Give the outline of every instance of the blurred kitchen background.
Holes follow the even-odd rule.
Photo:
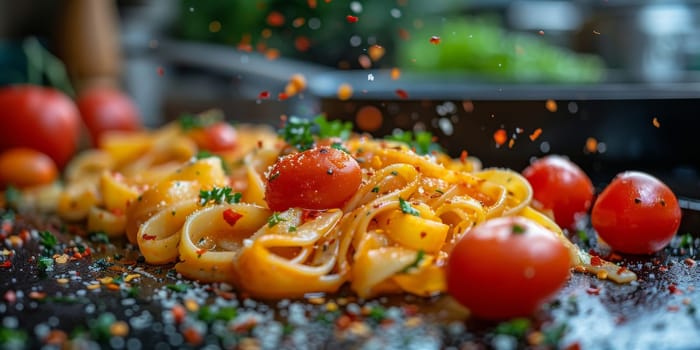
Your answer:
[[[691,194],[700,196],[699,170],[700,154],[693,145],[700,107],[700,1],[606,0],[551,1],[455,0],[353,0],[122,0],[34,0],[24,1],[0,0],[0,85],[26,81],[28,36],[66,63],[74,87],[91,78],[120,86],[134,98],[148,126],[158,126],[184,113],[219,107],[231,121],[278,124],[280,114],[310,117],[322,112],[330,117],[363,122],[364,129],[384,136],[396,128],[432,131],[444,148],[456,156],[463,150],[482,158],[485,164],[522,169],[532,157],[550,153],[566,154],[602,179],[624,168],[646,169],[676,182]],[[291,76],[301,73],[307,80],[305,91],[287,91]],[[498,129],[506,131],[505,143],[493,139]],[[338,92],[345,83],[352,91]]]

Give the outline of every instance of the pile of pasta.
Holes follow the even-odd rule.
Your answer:
[[[58,197],[57,213],[65,220],[85,220],[88,230],[104,232],[112,237],[123,236],[138,247],[149,264],[175,264],[175,269],[185,277],[205,282],[225,282],[254,297],[271,299],[302,297],[310,293],[333,293],[346,284],[361,298],[370,298],[381,294],[403,292],[426,296],[443,292],[446,288],[443,268],[452,246],[470,227],[494,217],[516,215],[533,219],[559,236],[571,252],[572,266],[622,282],[634,279],[634,274],[607,262],[591,264],[591,257],[568,241],[553,221],[531,207],[532,188],[519,173],[505,169],[482,169],[475,159],[453,159],[442,153],[419,155],[403,144],[356,134],[341,144],[361,165],[363,179],[359,189],[342,207],[316,211],[292,208],[282,212],[273,212],[267,207],[264,196],[267,171],[290,148],[268,127],[238,125],[239,147],[230,153],[202,156],[194,143],[174,123],[149,132],[108,135],[100,149],[87,151],[76,157],[66,170],[64,187]],[[200,195],[217,191],[233,201],[215,201]],[[402,201],[409,203],[420,215],[407,215],[402,210]]]

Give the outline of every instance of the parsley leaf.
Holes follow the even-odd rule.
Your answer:
[[[434,151],[443,151],[439,144],[433,142],[433,135],[427,131],[421,131],[414,133],[410,131],[405,131],[397,129],[392,132],[392,135],[386,136],[385,139],[401,142],[406,144],[410,147],[414,149],[416,153],[423,155],[429,154]]]
[[[531,325],[530,319],[525,318],[515,318],[508,321],[500,323],[495,328],[494,332],[498,334],[510,335],[517,338],[521,338],[525,336]]]
[[[240,192],[232,193],[232,189],[227,186],[222,188],[218,187],[214,187],[210,190],[200,190],[199,199],[199,205],[205,205],[210,202],[218,204],[227,203],[232,204],[240,202],[242,195]]]
[[[99,232],[94,232],[90,233],[88,237],[91,242],[98,243],[102,243],[106,244],[110,243],[109,237],[108,237],[106,233],[102,231],[97,231]]]
[[[56,238],[51,232],[47,231],[41,231],[40,233],[39,231],[40,240],[39,242],[41,246],[42,246],[47,250],[53,251],[53,250],[58,243],[58,241]]]
[[[512,227],[512,233],[515,234],[521,234],[525,232],[526,230],[526,228],[520,225],[516,224],[515,223]]]
[[[319,128],[318,135],[321,138],[326,138],[337,137],[343,140],[347,140],[351,134],[352,128],[352,123],[348,121],[344,122],[338,120],[334,120],[330,121],[326,119],[325,115],[321,114],[314,119]]]
[[[425,253],[423,250],[419,250],[416,255],[416,258],[414,262],[407,266],[401,272],[406,273],[413,269],[418,267],[424,258],[425,257]]]
[[[268,220],[268,227],[271,228],[283,221],[285,221],[285,219],[281,217],[280,216],[278,212],[274,212],[270,217]]]
[[[53,270],[54,260],[53,258],[49,257],[39,257],[37,263],[37,265],[40,271],[43,272],[49,271]]]
[[[694,240],[693,236],[690,233],[686,233],[682,235],[681,238],[679,246],[681,248],[690,248],[692,245]]]
[[[400,208],[403,213],[408,214],[415,216],[420,216],[420,213],[416,209],[411,206],[409,202],[400,197],[399,198],[399,202]]]
[[[184,292],[188,290],[190,286],[188,285],[190,284],[182,283],[178,283],[176,284],[172,284],[166,285],[166,288],[175,292]]]
[[[278,131],[278,133],[286,142],[302,151],[312,148],[315,142],[312,131],[311,130],[313,125],[311,121],[300,118],[292,115],[285,124],[284,128]]]

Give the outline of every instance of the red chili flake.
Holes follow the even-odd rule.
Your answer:
[[[590,295],[599,295],[601,289],[598,287],[590,287],[585,291]]]
[[[12,222],[8,220],[6,220],[2,222],[2,227],[0,228],[0,232],[4,235],[5,235],[9,234],[12,230],[13,226]]]
[[[309,50],[311,46],[311,42],[310,41],[307,37],[303,36],[300,36],[296,38],[294,44],[296,49],[301,52],[305,52]]]
[[[307,5],[308,3],[309,8],[314,9],[317,7],[317,1],[315,0],[307,0]]]
[[[46,297],[46,293],[45,292],[41,292],[33,291],[29,293],[29,298],[32,299],[37,300],[41,300],[45,298]]]
[[[112,208],[114,209],[110,210],[111,213],[116,216],[122,216],[124,215],[124,211],[122,209],[118,208]]]
[[[150,235],[145,233],[142,235],[142,239],[145,240],[154,240],[158,237],[154,235]]]
[[[204,248],[201,248],[197,250],[196,253],[198,257],[198,258],[202,256],[202,255],[208,251],[208,250]]]
[[[73,255],[73,259],[74,257],[77,261],[77,259],[81,259],[83,257],[81,253],[77,252],[76,251]]]
[[[198,345],[202,343],[203,342],[203,338],[202,334],[195,328],[193,327],[189,327],[184,330],[183,330],[182,334],[185,341],[189,344],[194,345]]]
[[[542,30],[541,30],[537,33],[540,35],[544,35],[546,33]]]
[[[335,324],[337,329],[340,330],[344,330],[348,328],[352,323],[352,319],[347,315],[342,315],[336,320]]]
[[[237,45],[237,49],[240,51],[248,52],[252,52],[252,50],[253,50],[251,45],[246,43],[240,43]]]
[[[668,289],[670,293],[676,295],[680,295],[684,293],[673,283],[668,286]]]
[[[462,151],[460,155],[460,160],[462,164],[465,164],[468,156],[468,154],[466,150],[462,150]]]
[[[357,16],[347,15],[346,18],[347,22],[350,23],[354,23],[358,22],[359,18]]]
[[[617,274],[621,274],[629,270],[627,268],[623,266],[624,267],[620,267],[617,271]]]
[[[13,265],[12,264],[10,260],[7,260],[5,261],[1,263],[0,262],[0,267],[5,268],[9,268]]]
[[[417,314],[419,310],[418,306],[417,306],[413,304],[406,304],[408,305],[403,305],[402,308],[405,315],[405,316],[409,316],[408,317],[417,315]]]
[[[164,74],[164,68],[162,67],[158,67],[157,69],[157,73],[159,76],[163,76]]]
[[[493,135],[494,140],[498,146],[502,145],[507,141],[508,137],[506,131],[503,129],[498,129]]]
[[[536,128],[530,136],[529,134],[529,137],[531,141],[535,141],[541,134],[542,133],[542,129],[540,128]]]
[[[243,217],[243,215],[237,212],[230,208],[229,208],[225,210],[224,209],[223,216],[224,220],[231,226],[234,226],[239,219]]]
[[[233,327],[233,330],[236,332],[244,333],[250,330],[256,326],[257,322],[255,318],[250,317],[241,323]]]
[[[603,264],[602,259],[598,256],[592,256],[591,258],[591,262],[590,262],[592,266],[602,266]]]
[[[7,290],[4,295],[4,299],[8,304],[12,304],[16,302],[16,293],[12,290]]]
[[[275,11],[269,13],[266,19],[266,23],[271,26],[274,27],[278,27],[282,26],[285,22],[285,18],[284,15],[279,12]]]
[[[175,304],[171,310],[172,315],[174,320],[176,324],[179,324],[183,322],[186,316],[186,310],[183,306],[179,304]]]
[[[430,40],[429,38],[430,43],[436,45],[440,44],[441,38],[438,36],[431,36]]]
[[[684,261],[685,264],[691,267],[695,265],[696,263],[697,262],[693,259],[691,258],[686,258]]]
[[[257,142],[257,146],[260,150],[263,146],[263,142],[262,140],[258,140]]]
[[[679,306],[675,305],[671,305],[667,307],[667,310],[670,312],[675,312],[679,311]]]
[[[665,266],[660,266],[659,269],[659,271],[664,272],[668,271],[668,268]]]
[[[283,101],[289,98],[288,94],[284,92],[280,92],[278,95],[278,99],[279,101]]]
[[[407,99],[409,96],[407,92],[405,90],[401,89],[397,89],[395,92],[398,97],[402,99]]]
[[[258,99],[265,99],[269,98],[270,92],[266,90],[259,93]]]
[[[316,219],[321,213],[320,211],[316,210],[311,210],[305,209],[302,211],[301,222],[303,223]]]

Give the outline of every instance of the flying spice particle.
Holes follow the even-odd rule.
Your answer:
[[[222,28],[222,26],[220,22],[215,20],[209,23],[209,30],[211,33],[215,33],[219,32]]]
[[[265,99],[269,98],[270,94],[269,95],[269,91],[263,91],[259,93],[258,99]]]
[[[595,153],[597,150],[598,142],[595,138],[591,137],[587,138],[585,146],[586,151],[590,153]]]
[[[366,55],[363,54],[358,57],[358,62],[363,69],[367,69],[371,68],[372,64],[372,60]]]
[[[462,102],[463,110],[464,108],[465,112],[470,113],[474,111],[474,105],[472,101],[468,100]]]
[[[314,9],[317,7],[317,1],[315,0],[307,0],[307,5],[308,3],[309,8]]]
[[[399,68],[392,68],[390,73],[392,81],[393,80],[397,80],[400,78],[401,72]]]
[[[266,23],[271,26],[274,27],[278,27],[282,26],[285,22],[285,17],[280,12],[274,11],[269,13],[266,19]]]
[[[557,111],[557,104],[554,100],[550,99],[548,99],[545,104],[545,107],[548,111],[553,113]]]
[[[347,22],[350,23],[357,23],[359,19],[357,16],[347,15],[346,18]]]
[[[540,35],[544,35],[546,33],[542,30],[541,30],[537,33]]]
[[[512,149],[514,145],[515,141],[514,137],[513,139],[512,137],[509,141],[508,146],[509,149]]]
[[[164,74],[164,68],[162,67],[158,67],[157,69],[157,73],[159,76],[163,76]]]
[[[303,52],[305,52],[309,50],[311,46],[311,42],[310,41],[307,37],[303,36],[298,36],[300,37],[295,38],[295,47],[298,51]]]
[[[261,37],[265,39],[269,39],[272,35],[272,31],[268,28],[266,28],[261,31]]]
[[[660,127],[660,123],[658,119],[655,116],[652,121],[652,123],[654,126],[654,127],[658,128]]]
[[[430,43],[436,45],[440,44],[441,38],[438,36],[431,36],[430,40],[429,38]]]
[[[493,134],[493,138],[497,145],[499,146],[504,145],[508,138],[506,131],[503,129],[499,129]]]
[[[410,38],[410,34],[406,29],[400,28],[399,29],[399,38],[401,38],[403,40],[409,40]]]
[[[297,17],[299,18],[294,19],[292,23],[292,24],[294,28],[298,28],[304,25],[306,21],[305,18],[301,17]]]
[[[369,47],[368,52],[370,59],[375,62],[381,59],[384,55],[385,54],[385,50],[382,46],[378,45],[373,45]]]
[[[407,92],[405,90],[401,89],[397,89],[395,92],[398,97],[402,99],[407,99],[409,96]]]
[[[274,48],[270,48],[265,51],[265,57],[269,60],[274,60],[280,57],[280,52],[278,49]]]
[[[352,86],[346,83],[342,83],[339,87],[337,91],[337,96],[340,100],[344,101],[349,99],[352,97],[353,91]]]
[[[383,122],[383,117],[382,113],[380,109],[374,106],[364,106],[358,110],[355,117],[355,123],[359,129],[364,131],[371,132],[377,131],[381,126]]]
[[[279,101],[283,101],[289,98],[289,96],[284,92],[280,92],[278,95],[278,99]]]
[[[529,137],[531,141],[535,141],[541,134],[542,133],[542,129],[540,128],[538,128],[534,130],[532,134],[529,135]]]

